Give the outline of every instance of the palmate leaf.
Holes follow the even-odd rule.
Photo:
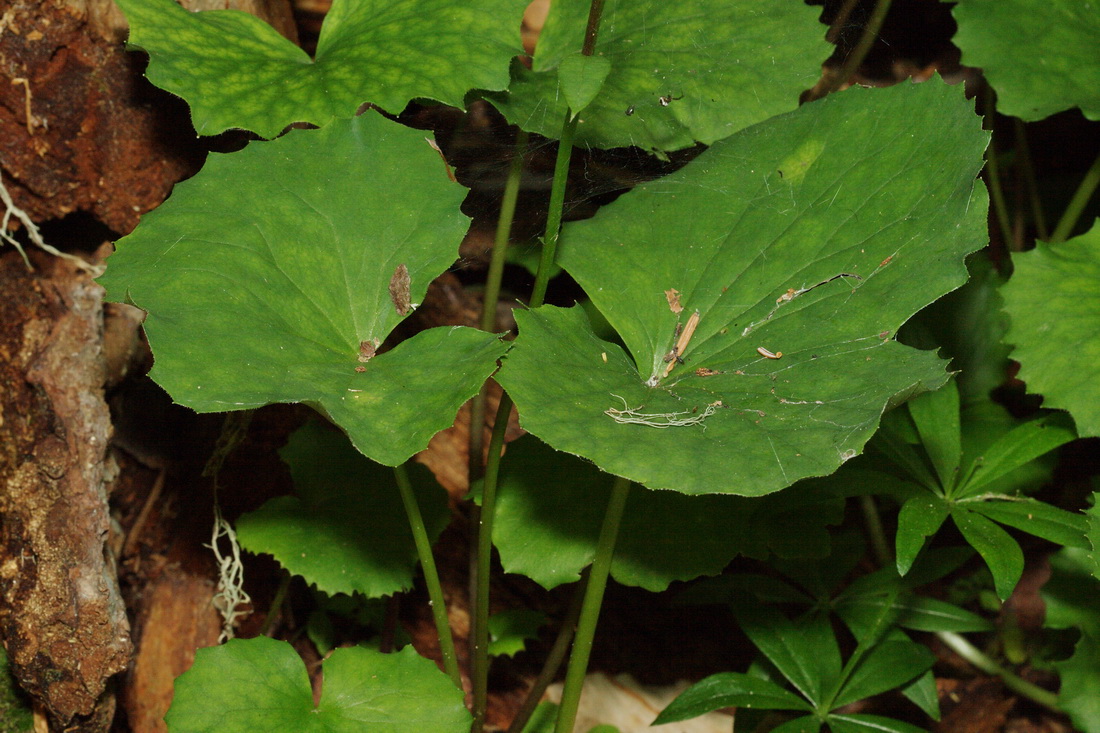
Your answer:
[[[274,402],[306,402],[329,414],[363,454],[387,465],[397,465],[425,446],[433,434],[450,425],[459,406],[476,392],[505,348],[493,335],[466,328],[438,328],[425,331],[378,356],[369,356],[422,298],[430,281],[451,264],[469,221],[457,211],[465,190],[449,181],[423,136],[371,113],[317,130],[295,131],[273,142],[255,142],[231,156],[212,155],[199,175],[177,186],[168,202],[146,216],[134,233],[120,240],[102,281],[109,299],[130,301],[149,312],[144,325],[156,360],[151,375],[176,401],[201,412],[247,409]]]
[[[350,733],[368,730],[380,733],[403,733],[414,730],[429,730],[439,733],[461,733],[469,729],[471,718],[464,705],[462,693],[431,661],[418,656],[411,646],[390,655],[359,647],[337,649],[324,661],[324,685],[319,706],[314,707],[310,680],[303,662],[290,644],[262,636],[247,640],[235,639],[224,645],[198,650],[193,667],[176,680],[174,698],[166,719],[171,733],[252,733],[256,731],[294,731],[298,733]]]
[[[250,552],[271,554],[287,571],[300,576],[326,594],[359,593],[371,599],[411,588],[418,554],[392,469],[374,464],[354,449],[342,433],[315,422],[296,431],[279,455],[290,465],[296,495],[273,498],[255,511],[244,514],[235,523],[241,545]],[[434,542],[450,518],[445,491],[422,465],[410,466],[410,477],[430,539]]]
[[[1065,409],[1073,414],[1080,437],[1100,436],[1100,283],[1100,225],[1100,220],[1086,233],[1056,245],[1039,243],[1034,251],[1014,254],[1015,273],[1003,289],[1005,308],[1012,320],[1006,340],[1016,346],[1011,357],[1021,363],[1020,378],[1027,382],[1029,391],[1044,395],[1044,406]]]
[[[954,41],[962,51],[962,63],[980,67],[996,92],[998,111],[1030,121],[1041,119],[1068,108],[1079,107],[1088,119],[1100,119],[1100,58],[1096,52],[1100,42],[1100,5],[1080,0],[960,0],[952,11],[959,26]]]
[[[583,287],[625,342],[627,350],[597,339],[580,310],[546,307],[516,315],[521,332],[498,378],[516,401],[524,427],[557,449],[589,458],[605,470],[649,486],[689,493],[767,494],[808,476],[827,474],[862,450],[888,404],[944,383],[946,376],[937,356],[902,346],[891,337],[908,316],[965,280],[964,255],[984,245],[987,196],[976,176],[987,137],[959,89],[934,82],[875,91],[853,90],[804,107],[722,140],[676,174],[638,188],[602,210],[596,218],[566,226],[559,261]],[[697,313],[697,327],[686,347],[682,342]]]
[[[191,13],[170,0],[118,0],[130,24],[129,45],[145,50],[151,56],[147,74],[152,83],[185,99],[191,105],[194,127],[201,135],[214,135],[230,128],[244,128],[270,139],[292,122],[307,122],[322,126],[336,118],[351,117],[363,103],[368,102],[398,114],[412,98],[425,98],[460,107],[469,89],[504,89],[508,84],[510,59],[521,51],[519,28],[526,0],[335,0],[324,20],[314,59],[258,18],[243,12],[227,10]]]
[[[609,0],[605,5],[595,54],[610,61],[611,68],[596,99],[582,111],[575,138],[578,145],[607,148],[631,145],[658,150],[676,150],[701,142],[708,144],[776,114],[796,108],[800,92],[812,86],[820,75],[820,65],[831,51],[817,18],[819,11],[794,0],[697,0],[691,3],[672,3],[661,0]],[[559,79],[559,68],[582,48],[590,3],[586,0],[554,0],[537,45],[532,70],[513,63],[513,79],[508,92],[486,96],[513,124],[548,137],[560,136],[570,83]]]

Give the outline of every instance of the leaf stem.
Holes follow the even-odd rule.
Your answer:
[[[1026,183],[1028,194],[1037,233],[1039,239],[1046,241],[1048,237],[1048,230],[1045,214],[1040,196],[1035,173],[1033,160],[1027,139],[1025,123],[1019,118],[1013,118],[1016,143],[1017,157],[1020,162],[1021,171]]]
[[[1058,706],[1058,695],[1035,685],[1004,668],[971,644],[962,636],[954,632],[940,631],[935,635],[954,651],[975,667],[988,674],[998,676],[1007,687],[1018,694],[1057,713],[1065,713]]]
[[[274,630],[276,620],[287,593],[292,577],[285,569],[281,571],[281,578],[260,632],[261,636],[271,636]]]
[[[454,643],[448,621],[444,597],[426,528],[409,479],[405,465],[401,464],[393,468],[396,481],[409,521],[430,599],[430,603],[438,635],[444,669],[458,688],[462,690],[462,683],[457,661]]]
[[[483,729],[487,706],[489,588],[492,552],[492,532],[495,515],[495,504],[503,445],[513,404],[507,393],[502,393],[489,446],[488,457],[483,484],[479,523],[476,529],[477,541],[476,594],[474,600],[473,617],[475,621],[473,629],[473,648],[472,677],[475,683],[473,687],[473,711],[474,719],[473,732],[478,733]]]
[[[1100,182],[1100,155],[1098,155],[1084,177],[1058,223],[1050,239],[1050,243],[1059,243],[1068,238]]]
[[[893,557],[874,498],[875,497],[868,495],[859,496],[860,509],[864,519],[864,525],[877,561],[880,567],[885,567],[891,564]]]
[[[481,329],[490,332],[495,329],[497,308],[509,240],[516,207],[529,135],[524,130],[518,130],[511,164],[503,195],[495,236],[493,251],[482,300]],[[488,382],[485,382],[470,404],[468,451],[468,483],[471,488],[484,474],[484,430],[487,408]],[[483,722],[487,697],[487,676],[488,670],[487,647],[478,645],[478,629],[487,622],[487,604],[484,617],[475,612],[471,617],[470,642],[471,680],[475,710],[480,712],[474,731],[479,731]],[[487,574],[479,573],[480,542],[474,542],[470,549],[471,597],[487,594],[489,579]],[[480,527],[482,509],[475,503],[470,504],[470,527]]]
[[[576,128],[578,121],[573,115],[570,108],[566,112],[556,160],[544,238],[536,279],[529,302],[529,307],[534,308],[543,304],[559,241],[567,180]]]
[[[863,62],[873,45],[889,12],[892,0],[878,0],[872,13],[856,45],[846,58],[842,67],[836,73],[823,96],[836,91],[842,84],[853,76]]]
[[[1006,249],[1011,250],[1015,249],[1012,234],[1012,230],[1003,187],[999,161],[996,144],[997,137],[994,130],[995,109],[991,88],[987,85],[983,91],[983,104],[986,120],[991,132],[990,141],[985,153],[986,163],[985,169],[988,180],[988,186],[997,222],[1001,232],[1003,242]]]
[[[553,680],[566,656],[573,638],[581,610],[589,575],[589,568],[585,568],[581,578],[574,589],[570,604],[551,649],[522,706],[510,725],[506,733],[521,733],[537,707],[546,689]]]
[[[572,733],[595,634],[596,627],[609,574],[619,529],[629,493],[630,481],[621,477],[615,477],[584,594],[584,598],[568,666],[555,733]]]

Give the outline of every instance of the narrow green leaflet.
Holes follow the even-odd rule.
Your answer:
[[[862,714],[846,714],[842,715],[830,715],[826,721],[832,733],[927,733],[926,729],[898,720],[881,716]]]
[[[306,402],[329,414],[361,452],[386,465],[397,465],[425,446],[433,434],[450,425],[459,406],[476,392],[505,348],[494,336],[466,328],[438,328],[425,331],[378,356],[373,355],[391,331],[420,302],[430,281],[451,264],[469,221],[457,211],[465,190],[449,181],[423,136],[372,113],[316,130],[297,130],[273,142],[255,142],[231,156],[212,155],[199,175],[176,186],[170,200],[144,218],[134,233],[120,240],[102,282],[110,300],[127,300],[149,312],[144,325],[156,360],[151,375],[179,402],[201,412],[247,409],[274,402]]]
[[[820,11],[793,0],[697,0],[688,4],[657,0],[608,0],[604,8],[595,55],[609,59],[611,68],[598,97],[581,113],[576,135],[577,145],[607,148],[634,145],[648,149],[670,151],[691,146],[697,141],[709,144],[774,115],[796,108],[800,92],[813,86],[830,51],[817,17]],[[566,108],[568,81],[558,76],[568,72],[567,59],[582,48],[590,3],[586,0],[555,0],[537,45],[532,70],[513,63],[513,79],[507,93],[487,95],[513,124],[548,137],[559,136]]]
[[[1074,416],[1080,437],[1100,436],[1100,224],[1095,223],[1087,233],[1056,245],[1038,244],[1034,251],[1014,254],[1015,273],[1003,289],[1005,307],[1012,320],[1006,340],[1016,346],[1011,356],[1021,363],[1020,378],[1026,382],[1030,391],[1044,395],[1044,406],[1068,410]],[[1100,4],[1093,8],[1100,15]]]
[[[952,11],[959,26],[953,42],[962,50],[962,64],[980,67],[997,93],[997,105],[1000,112],[1027,120],[1038,120],[1068,108],[1079,107],[1088,119],[1100,119],[1100,24],[1100,4],[1086,0],[960,0]]]
[[[521,332],[498,378],[516,401],[524,427],[555,448],[588,458],[605,470],[657,489],[752,496],[777,491],[804,477],[827,474],[860,452],[888,405],[945,383],[943,364],[934,354],[904,347],[891,337],[916,310],[965,281],[964,256],[985,244],[986,192],[975,180],[987,138],[960,89],[932,82],[880,90],[850,90],[748,129],[716,144],[678,173],[640,187],[601,210],[598,217],[566,226],[559,262],[580,283],[625,342],[627,350],[596,338],[580,309],[544,308],[517,314]]]
[[[594,558],[602,518],[610,495],[611,478],[592,465],[554,451],[530,435],[509,445],[506,460],[502,463],[492,538],[507,572],[521,573],[547,588],[578,580],[581,572]],[[751,509],[747,500],[726,496],[689,497],[673,492],[658,492],[635,488],[628,498],[610,573],[620,583],[659,592],[675,580],[689,580],[702,575],[714,575],[720,572],[738,552],[740,529]]]
[[[431,661],[418,656],[411,646],[390,655],[358,647],[336,649],[325,661],[323,690],[320,703],[315,709],[310,681],[304,664],[291,645],[262,636],[247,640],[235,639],[222,646],[200,649],[190,670],[176,680],[174,698],[166,719],[170,733],[253,733],[257,731],[294,731],[298,733],[357,733],[366,729],[379,733],[406,733],[413,730],[430,730],[436,733],[465,733],[472,720],[463,703],[463,695]]]
[[[953,379],[940,389],[920,396],[910,401],[907,406],[921,438],[922,443],[930,458],[943,487],[950,488],[955,485],[962,450],[961,437],[959,390]]]
[[[371,599],[411,588],[417,557],[415,544],[392,470],[370,461],[353,448],[343,434],[314,421],[297,431],[279,455],[290,465],[296,491],[295,496],[278,497],[238,519],[236,529],[242,546],[252,552],[270,554],[287,570],[328,594],[358,592]],[[446,493],[423,466],[416,465],[409,468],[420,510],[431,538],[435,539],[450,519]]]
[[[968,504],[969,508],[994,520],[1056,543],[1067,546],[1086,548],[1085,532],[1087,528],[1087,520],[1082,514],[1067,511],[1043,502],[1029,498],[1012,500],[1006,497],[1007,500],[991,500],[978,503]]]
[[[526,0],[335,0],[325,18],[314,59],[257,17],[233,9],[192,13],[170,0],[118,0],[130,24],[129,45],[145,50],[151,56],[147,74],[152,83],[185,99],[191,105],[194,128],[202,135],[214,135],[230,128],[244,128],[271,139],[294,121],[324,126],[336,118],[350,118],[363,103],[370,102],[396,115],[414,98],[425,98],[460,107],[469,89],[504,89],[508,84],[510,59],[521,51],[519,27]]]
[[[934,535],[948,516],[949,507],[939,496],[924,494],[909,498],[903,505],[899,514],[895,544],[896,552],[896,564],[899,574],[904,575],[909,571],[928,538]]]
[[[770,681],[742,673],[727,672],[712,675],[696,683],[683,692],[658,715],[651,725],[660,725],[694,718],[721,708],[734,706],[752,709],[769,709],[810,711],[811,707],[801,698]]]
[[[979,422],[980,414],[979,406],[975,405],[964,416],[964,429],[967,436],[976,439],[965,441],[973,444],[983,439],[988,442],[969,459],[965,478],[955,495],[957,499],[991,491],[993,483],[1077,437],[1072,421],[1065,412],[1050,412],[1021,424],[1014,421]],[[990,409],[1001,413],[1002,418],[1007,416],[1003,409],[990,405]],[[1049,476],[1049,471],[1040,470],[1043,480]],[[1028,471],[1019,472],[1020,478],[1027,479]]]
[[[1007,599],[1022,575],[1024,563],[1023,553],[1018,543],[1004,530],[991,520],[976,511],[969,511],[964,505],[952,509],[951,516],[965,539],[982,557],[991,571],[997,596],[1002,600]]]
[[[931,668],[936,658],[926,646],[907,640],[886,640],[878,643],[862,657],[849,676],[834,703],[833,707],[840,707],[859,700],[865,699],[910,682]]]

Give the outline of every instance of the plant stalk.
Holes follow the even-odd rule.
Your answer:
[[[585,568],[580,579],[575,588],[569,606],[558,633],[545,661],[522,706],[510,725],[506,733],[521,733],[537,707],[546,689],[553,680],[566,656],[574,636],[581,610],[589,575],[589,568]]]
[[[830,93],[835,92],[842,84],[853,76],[863,62],[873,45],[889,12],[892,0],[878,0],[872,13],[856,45],[846,58],[840,70],[837,71],[826,91],[820,96],[826,96]]]
[[[495,504],[503,445],[513,404],[507,393],[502,393],[489,446],[489,458],[485,470],[481,506],[477,531],[477,581],[473,615],[476,620],[472,633],[474,641],[473,648],[472,677],[475,682],[473,689],[473,711],[474,719],[473,732],[478,733],[483,729],[487,706],[489,592],[492,551],[492,532],[495,515]]]
[[[492,332],[496,326],[496,314],[508,245],[522,177],[523,164],[529,137],[527,132],[518,129],[512,159],[502,199],[490,265],[482,301],[480,324],[482,330]],[[484,430],[487,408],[488,382],[485,382],[470,404],[468,447],[468,485],[472,488],[475,482],[483,477],[484,469]],[[473,699],[485,701],[487,693],[487,657],[478,654],[478,625],[487,623],[487,618],[481,618],[476,612],[471,615],[470,651]],[[489,577],[478,574],[479,542],[474,542],[470,549],[470,596],[475,598],[480,594],[479,585],[488,585]],[[475,502],[471,502],[469,515],[470,527],[480,527],[482,508]],[[484,701],[480,709],[484,716]]]
[[[864,525],[877,561],[880,567],[885,567],[891,564],[894,558],[881,521],[873,496],[864,495],[859,497],[860,508],[864,519]]]
[[[1051,237],[1050,242],[1055,244],[1066,240],[1076,225],[1080,217],[1100,182],[1100,154],[1089,169],[1064,212]]]
[[[269,608],[267,616],[260,631],[260,635],[265,636],[272,636],[275,628],[275,622],[286,597],[292,577],[290,573],[282,569],[280,582]]]
[[[406,467],[402,464],[394,467],[394,473],[398,487],[410,524],[428,592],[434,620],[438,635],[444,669],[458,688],[462,690],[462,681],[458,666],[454,643],[448,621],[444,597],[426,528],[409,479]]]
[[[601,528],[594,559],[591,567],[566,676],[555,733],[572,733],[593,643],[597,623],[608,578],[619,529],[629,493],[630,481],[616,476]]]
[[[1046,241],[1049,234],[1045,214],[1040,196],[1032,157],[1027,139],[1026,128],[1022,120],[1014,117],[1014,129],[1016,141],[1017,158],[1020,162],[1021,171],[1025,181],[1034,219],[1037,234],[1039,239]]]
[[[986,85],[983,95],[984,110],[991,133],[990,141],[986,151],[986,164],[985,169],[988,180],[988,186],[997,222],[1000,229],[1005,248],[1009,250],[1013,250],[1013,243],[1012,230],[1002,183],[1002,179],[996,145],[996,136],[993,131],[995,111],[991,89]]]
[[[573,117],[571,109],[566,109],[562,134],[559,144],[552,184],[547,220],[538,270],[529,303],[530,307],[534,308],[543,304],[557,250],[563,213],[566,188],[574,138],[578,119]]]
[[[1007,687],[1018,694],[1057,713],[1063,713],[1058,704],[1058,698],[1056,694],[1035,685],[1004,668],[975,647],[962,636],[954,632],[940,631],[935,635],[960,656],[980,670],[988,674],[998,676]]]

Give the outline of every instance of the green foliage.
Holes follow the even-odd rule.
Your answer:
[[[660,151],[678,150],[699,142],[711,144],[746,127],[795,108],[799,93],[817,81],[820,61],[830,53],[814,8],[786,0],[741,0],[735,4],[717,0],[700,0],[690,3],[607,1],[595,54],[611,63],[598,97],[584,105],[577,130],[577,145],[608,148],[630,145]],[[558,137],[576,73],[572,65],[583,40],[588,16],[589,0],[557,0],[552,5],[536,49],[532,70],[514,63],[508,92],[486,96],[513,124],[548,137]]]
[[[775,680],[742,673],[721,673],[707,678],[688,689],[660,713],[654,724],[674,722],[698,716],[719,708],[733,706],[749,709],[791,710],[812,714],[796,718],[785,725],[793,730],[824,725],[835,731],[870,729],[914,732],[921,729],[892,719],[856,714],[835,715],[832,711],[850,703],[911,682],[926,672],[934,661],[928,648],[905,639],[879,639],[873,634],[863,638],[847,664],[842,662],[840,650],[826,614],[814,613],[793,621],[772,609],[742,600],[734,604],[739,625],[779,674],[797,693],[792,692]]]
[[[1088,119],[1100,119],[1100,70],[1096,50],[1100,41],[1100,9],[1094,3],[1070,0],[960,0],[952,11],[959,26],[954,41],[962,50],[962,63],[980,67],[996,91],[999,111],[1028,120],[1038,120],[1068,108],[1079,107]]]
[[[369,102],[396,115],[412,98],[425,98],[460,107],[468,89],[502,89],[507,85],[509,60],[521,51],[518,31],[524,0],[335,0],[325,18],[314,59],[255,16],[235,10],[190,12],[170,0],[119,0],[130,26],[129,45],[146,51],[151,56],[147,75],[153,83],[184,98],[191,106],[194,125],[199,134],[214,135],[231,128],[244,128],[271,139],[292,123],[305,121],[322,127],[335,119],[352,117],[362,104]]]
[[[270,553],[287,571],[300,576],[326,593],[360,593],[370,599],[411,588],[417,553],[392,470],[375,464],[353,448],[342,433],[313,422],[298,430],[280,455],[290,465],[297,495],[272,499],[256,511],[241,516],[235,525],[242,547],[256,553]],[[419,505],[433,541],[450,519],[446,494],[423,466],[414,466],[415,488]]]
[[[580,311],[546,307],[517,315],[521,333],[497,378],[516,401],[524,427],[557,449],[590,459],[603,469],[654,489],[756,496],[779,490],[801,478],[830,473],[862,449],[886,405],[944,382],[943,365],[933,355],[904,347],[891,337],[908,316],[965,280],[964,256],[985,243],[985,192],[973,179],[987,139],[958,90],[934,83],[832,97],[770,120],[717,143],[680,172],[639,187],[589,220],[566,226],[560,263],[583,287],[626,344],[626,349],[597,339]],[[699,321],[690,343],[675,351],[679,333]],[[893,173],[904,161],[921,161],[900,177]],[[546,365],[553,365],[555,380],[545,379]]]
[[[544,613],[528,609],[514,609],[493,614],[489,619],[490,656],[513,656],[524,650],[527,641],[537,637],[538,629],[546,623],[547,619]]]
[[[324,662],[324,687],[319,705],[315,706],[306,668],[290,644],[262,637],[246,640],[234,639],[221,646],[198,650],[193,667],[177,679],[173,702],[165,719],[173,733],[249,733],[259,730],[311,733],[357,733],[366,729],[383,733],[406,733],[412,730],[467,733],[471,719],[464,706],[462,693],[428,660],[422,658],[410,647],[390,655],[356,647],[335,650]]]
[[[169,201],[143,218],[141,227],[119,241],[103,283],[111,300],[127,300],[147,311],[145,329],[156,358],[151,375],[179,402],[201,412],[246,409],[274,402],[304,402],[314,405],[344,429],[360,452],[384,464],[397,465],[425,446],[433,434],[450,425],[459,406],[476,392],[506,348],[494,336],[463,327],[426,330],[389,351],[373,357],[395,326],[420,303],[430,281],[452,263],[468,221],[457,209],[465,191],[442,175],[437,155],[418,132],[396,126],[373,112],[317,130],[296,130],[273,142],[255,142],[233,155],[212,155],[199,175],[176,186]]]
[[[1095,562],[1086,551],[1078,548],[1066,548],[1051,558],[1052,577],[1043,589],[1043,599],[1046,605],[1045,625],[1049,628],[1078,628],[1081,634],[1072,656],[1056,665],[1062,680],[1059,696],[1061,706],[1071,717],[1083,733],[1097,733],[1100,729],[1100,611],[1095,600],[1100,596],[1100,581],[1095,576]]]
[[[1100,353],[1092,355],[1100,341],[1100,226],[1099,221],[1086,234],[1055,245],[1039,243],[1033,251],[1013,255],[1015,273],[1002,289],[1011,324],[1006,339],[1016,346],[1011,356],[1021,363],[1020,378],[1027,382],[1029,390],[1044,395],[1044,406],[1070,410],[1082,436],[1100,436],[1100,393],[1096,390],[1100,380]]]
[[[0,646],[0,733],[30,733],[34,728],[33,714],[30,705],[11,672],[6,651]]]

